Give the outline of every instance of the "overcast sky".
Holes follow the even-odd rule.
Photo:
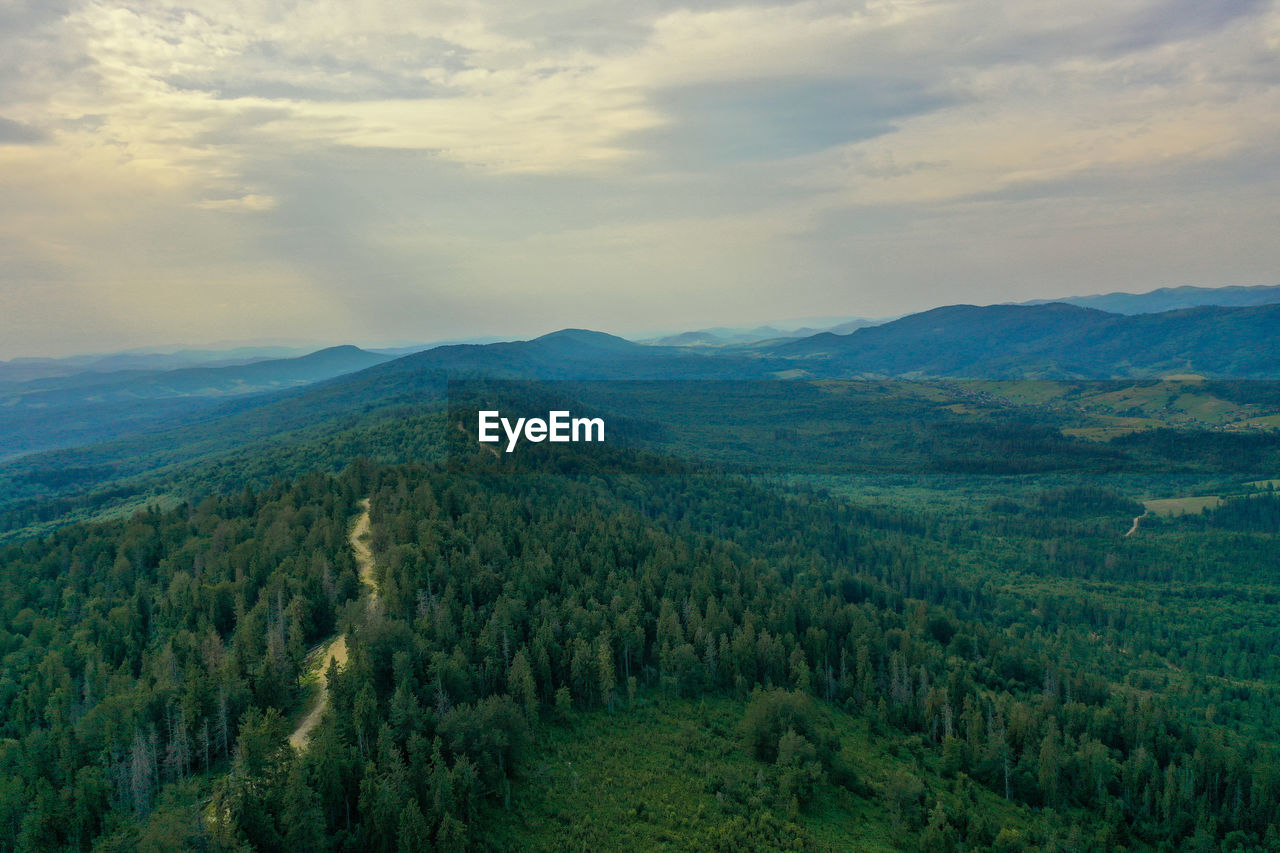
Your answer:
[[[1172,285],[1280,284],[1280,2],[1186,0],[891,0],[863,3],[474,2],[203,0],[200,4],[0,0],[0,358],[222,341],[408,342],[486,334],[526,336],[574,325],[625,333],[825,315],[887,316],[953,302],[994,302]]]

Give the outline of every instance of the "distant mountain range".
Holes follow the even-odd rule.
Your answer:
[[[1061,303],[1037,305],[953,306],[939,308],[845,335],[822,334],[777,346],[768,354],[788,361],[807,374],[818,376],[954,377],[989,378],[1142,378],[1184,373],[1236,378],[1280,378],[1280,349],[1274,344],[1280,331],[1280,304],[1236,308],[1212,306],[1151,314],[1123,315]]]
[[[1264,286],[1234,286],[1210,288],[1189,286],[1159,289],[1139,294],[1116,292],[1106,294],[1024,302],[1019,304],[1034,305],[1058,302],[1120,314],[1156,313],[1205,306],[1242,307],[1280,303],[1280,285]]]
[[[185,349],[169,352],[156,352],[145,350],[135,350],[104,354],[80,355],[57,358],[29,357],[0,361],[0,384],[92,372],[104,373],[125,370],[171,370],[197,366],[209,367],[242,365],[258,361],[299,357],[311,351],[307,349],[281,346],[263,347],[237,347],[225,349]]]
[[[10,383],[66,376],[89,372],[106,373],[121,371],[167,371],[193,367],[220,367],[244,365],[256,362],[298,358],[317,351],[317,347],[281,346],[237,346],[225,348],[183,349],[164,351],[145,349],[61,357],[22,357],[0,362],[0,386]],[[469,343],[491,343],[506,339],[496,336],[474,337],[387,347],[364,347],[366,352],[397,357],[441,346]]]
[[[57,495],[106,495],[121,487],[131,494],[150,478],[200,462],[216,466],[248,453],[291,459],[294,446],[322,447],[324,464],[340,464],[362,455],[408,457],[441,452],[435,446],[405,447],[401,425],[436,413],[446,399],[449,379],[476,378],[554,380],[709,380],[706,394],[718,394],[715,381],[847,378],[1153,379],[1186,374],[1235,379],[1280,379],[1280,304],[1240,307],[1211,306],[1129,316],[1060,302],[1039,305],[947,306],[841,334],[826,332],[801,338],[782,338],[747,346],[676,346],[641,344],[596,331],[571,328],[526,341],[441,346],[397,358],[342,346],[298,358],[227,367],[97,374],[0,385],[0,509],[47,501],[57,471]]]
[[[254,360],[246,363],[159,370],[131,369],[99,372],[90,368],[74,374],[0,383],[0,459],[27,453],[107,439],[151,424],[159,420],[186,417],[213,405],[223,398],[297,387],[363,369],[390,360],[393,356],[371,353],[352,346],[339,346],[295,358]],[[96,364],[111,363],[107,358]]]
[[[845,334],[856,329],[886,323],[886,319],[852,318],[827,318],[805,321],[814,324],[797,326],[782,323],[752,327],[718,327],[695,330],[653,338],[639,339],[640,343],[668,346],[699,346],[718,347],[750,345],[758,342],[788,338],[800,338],[823,332]]]
[[[1177,373],[1227,378],[1280,378],[1280,303],[1248,307],[1209,306],[1150,314],[1123,315],[1061,303],[1037,305],[947,306],[843,334],[827,332],[796,339],[785,338],[748,348],[646,345],[598,332],[569,329],[528,341],[477,346],[443,347],[407,356],[341,380],[338,384],[354,386],[412,373],[546,379],[684,379],[847,378],[1052,378],[1075,379],[1156,378]]]
[[[1028,306],[1062,303],[1113,313],[1130,315],[1163,312],[1204,306],[1243,307],[1280,303],[1280,285],[1272,286],[1235,286],[1210,288],[1189,286],[1159,289],[1145,293],[1115,293],[1034,300],[1007,304]],[[827,317],[788,322],[778,322],[752,327],[717,327],[700,329],[636,340],[641,343],[671,346],[716,347],[741,347],[788,338],[803,338],[823,333],[843,335],[861,328],[883,325],[898,318]]]
[[[275,359],[230,366],[78,374],[23,382],[0,382],[0,461],[47,450],[115,441],[112,458],[153,459],[164,445],[180,455],[185,447],[219,448],[378,413],[419,410],[443,400],[447,378],[474,376],[552,380],[854,378],[949,378],[1142,379],[1192,373],[1212,378],[1280,379],[1280,303],[1241,307],[1207,306],[1155,313],[1121,314],[1063,303],[1026,305],[948,306],[840,334],[829,332],[736,345],[643,344],[591,330],[569,329],[525,341],[439,346],[398,357],[344,345],[293,359]]]

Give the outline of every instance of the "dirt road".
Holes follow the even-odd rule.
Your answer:
[[[1149,511],[1134,518],[1131,527],[1124,535],[1126,538],[1136,533],[1139,527],[1140,520],[1148,514]]]
[[[308,709],[289,738],[290,745],[297,750],[306,749],[311,733],[320,722],[329,700],[327,674],[331,661],[336,661],[340,669],[347,664],[348,649],[345,635],[337,635],[318,646],[307,655],[304,683],[313,683],[315,687]],[[377,590],[374,575],[374,561],[368,540],[370,528],[369,498],[360,501],[360,511],[348,539],[357,564],[360,581],[365,589],[362,595],[367,612],[377,606]]]

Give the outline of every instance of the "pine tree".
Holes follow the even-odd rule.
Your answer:
[[[599,637],[597,654],[599,690],[602,704],[611,711],[613,710],[614,692],[616,685],[616,675],[615,664],[611,641],[607,630]]]

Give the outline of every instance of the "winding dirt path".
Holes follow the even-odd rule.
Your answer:
[[[1127,538],[1138,532],[1140,520],[1148,515],[1150,511],[1149,510],[1134,518],[1131,527],[1124,535]]]
[[[359,578],[365,589],[363,596],[366,601],[366,608],[371,609],[376,604],[378,595],[374,572],[374,560],[368,540],[370,532],[369,497],[360,500],[361,511],[356,520],[349,538],[358,569]]]
[[[331,662],[336,661],[339,668],[345,667],[348,659],[348,649],[345,635],[337,635],[316,647],[307,655],[303,682],[316,685],[308,709],[289,738],[290,746],[298,750],[304,750],[309,742],[311,734],[320,721],[329,701],[327,674]],[[364,588],[363,598],[367,613],[376,608],[377,590],[374,575],[374,561],[368,540],[370,528],[369,498],[360,501],[360,511],[348,539],[357,564],[360,581]]]

